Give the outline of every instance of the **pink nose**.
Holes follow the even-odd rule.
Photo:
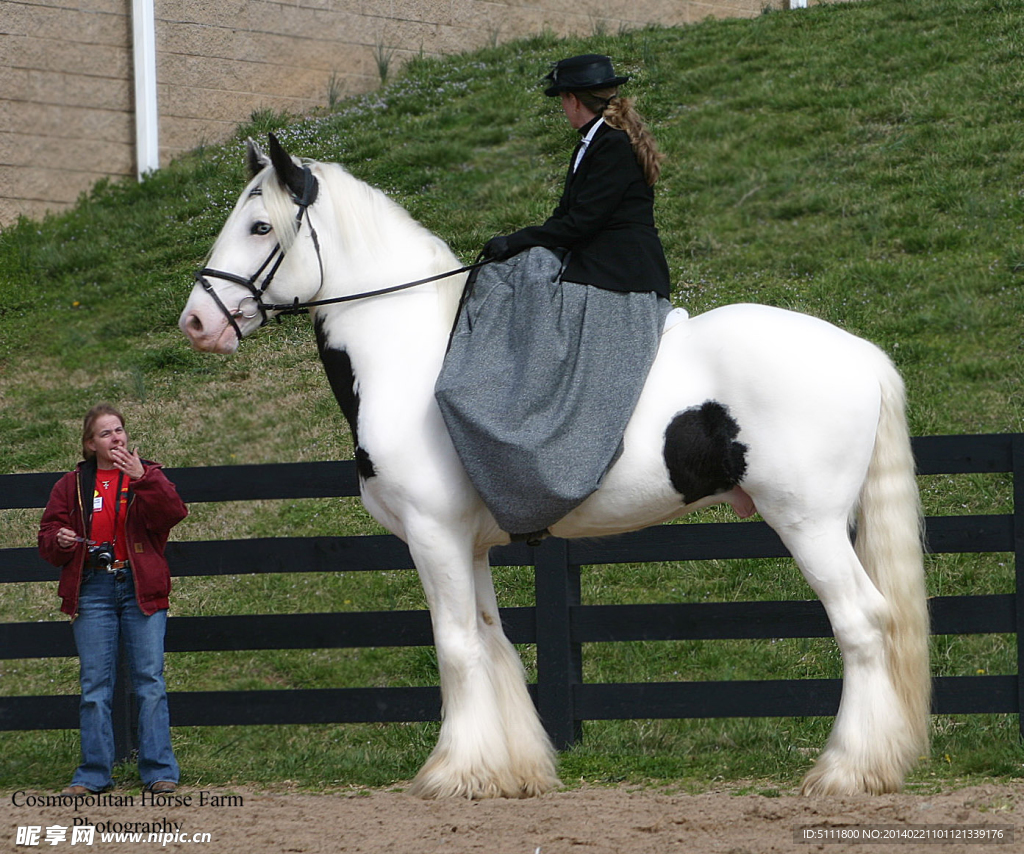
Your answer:
[[[191,309],[187,308],[179,320],[179,329],[187,338],[194,350],[226,354],[234,352],[238,345],[238,338],[234,327],[229,323],[222,320],[218,322],[216,317],[204,316],[201,308]]]
[[[190,312],[182,321],[181,328],[185,335],[192,341],[196,340],[204,334],[204,326],[202,320],[196,312]]]

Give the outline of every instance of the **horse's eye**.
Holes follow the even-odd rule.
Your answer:
[[[251,233],[255,235],[265,235],[271,232],[272,229],[269,223],[261,221],[256,221],[251,228]]]

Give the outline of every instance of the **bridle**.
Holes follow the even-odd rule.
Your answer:
[[[259,268],[248,278],[226,271],[205,267],[196,272],[195,279],[212,298],[231,325],[239,341],[243,338],[236,318],[250,319],[258,315],[262,316],[261,326],[269,322],[268,312],[279,307],[264,303],[262,297],[272,282],[284,258],[285,253],[279,240]],[[303,167],[304,183],[302,196],[290,195],[298,208],[295,219],[296,234],[305,218],[308,222],[308,209],[317,199],[320,185],[308,167]],[[247,288],[251,295],[242,299],[234,311],[229,310],[222,301],[209,281],[208,276],[239,284]],[[316,250],[320,271],[321,288],[323,283],[323,265],[318,237],[315,228],[309,223],[312,241]],[[250,195],[261,195],[262,187],[255,187]],[[243,304],[252,303],[244,309]]]
[[[240,342],[243,336],[237,322],[238,318],[249,319],[261,315],[261,327],[269,321],[269,312],[277,312],[277,317],[305,313],[309,308],[367,298],[392,293],[474,270],[491,262],[483,260],[449,271],[414,281],[366,292],[325,299],[302,302],[297,298],[290,304],[267,304],[262,299],[284,259],[284,252],[279,241],[258,269],[248,278],[226,271],[205,267],[195,273],[195,280],[210,296],[229,322]],[[308,216],[308,208],[317,200],[319,189],[317,180],[308,167],[303,167],[304,187],[301,196],[290,194],[298,208],[295,219],[297,233],[304,219],[308,222],[320,269],[320,290],[323,286],[324,270],[318,235]],[[252,294],[242,299],[235,310],[229,310],[217,294],[207,277],[217,278],[244,286]],[[263,189],[257,186],[250,195],[259,195]]]

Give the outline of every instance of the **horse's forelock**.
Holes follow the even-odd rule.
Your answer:
[[[271,169],[267,169],[258,178],[258,185],[261,189],[264,203],[271,225],[283,252],[287,252],[293,244],[297,233],[296,210],[295,204],[288,190],[276,178],[276,173]]]
[[[207,263],[217,252],[221,245],[235,239],[228,225],[237,217],[241,216],[241,212],[250,199],[256,196],[262,196],[272,228],[285,249],[294,242],[295,232],[294,212],[288,209],[293,208],[286,191],[280,189],[278,182],[273,179],[273,171],[265,169],[250,180],[240,195],[227,221],[211,247],[206,259]]]

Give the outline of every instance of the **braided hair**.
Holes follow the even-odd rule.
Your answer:
[[[574,93],[584,106],[596,114],[601,115],[609,126],[626,132],[648,185],[653,186],[660,176],[661,162],[664,158],[664,154],[660,152],[654,138],[640,114],[634,109],[634,99],[620,97],[616,88],[577,91]]]

